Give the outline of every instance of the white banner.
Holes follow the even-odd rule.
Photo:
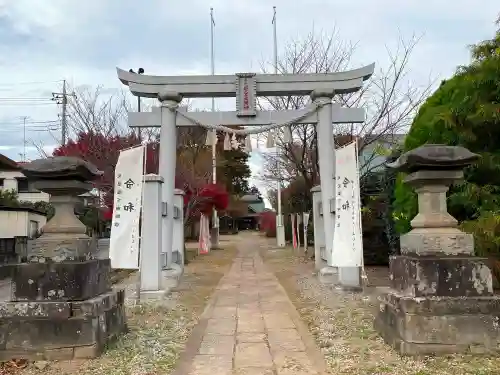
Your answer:
[[[291,220],[292,238],[292,244],[294,249],[296,249],[298,247],[297,240],[297,235],[295,223],[295,219],[296,215],[292,213],[291,215],[290,213]]]
[[[144,160],[145,146],[141,146],[121,151],[115,170],[114,202],[109,254],[112,268],[123,269],[139,269],[139,244],[140,240],[139,229],[139,225],[142,205]]]
[[[199,224],[200,227],[199,232],[199,242],[198,253],[201,254],[208,254],[210,250],[210,236],[209,221],[208,217],[202,214],[201,213]]]
[[[303,215],[303,225],[304,243],[304,251],[307,252],[308,242],[308,238],[307,234],[308,232],[308,228],[310,213],[308,212],[304,212]]]
[[[301,243],[300,240],[300,231],[301,217],[300,213],[297,213],[296,216],[296,230],[297,244],[297,248],[300,248]]]
[[[356,141],[350,144],[336,150],[336,212],[332,262],[334,267],[361,267],[363,263],[363,251],[361,225],[361,208],[358,163]]]

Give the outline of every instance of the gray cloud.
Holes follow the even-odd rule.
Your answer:
[[[49,97],[52,91],[60,90],[60,82],[64,77],[73,85],[103,85],[111,90],[121,87],[116,77],[115,65],[125,69],[142,67],[152,74],[207,74],[209,70],[209,56],[210,4],[202,0],[179,1],[150,0],[146,2],[99,0],[76,1],[60,0],[0,0],[0,97]],[[376,61],[380,67],[387,63],[386,48],[394,49],[400,37],[408,39],[414,34],[423,36],[412,57],[408,79],[417,84],[426,84],[430,74],[439,80],[453,73],[457,65],[468,62],[468,52],[466,46],[492,35],[498,8],[497,0],[483,0],[480,6],[472,6],[471,0],[456,0],[451,7],[449,0],[436,0],[428,4],[414,0],[402,2],[361,0],[338,2],[325,0],[275,1],[271,3],[265,0],[212,0],[211,5],[215,8],[216,31],[216,72],[258,71],[261,62],[272,57],[272,5],[276,5],[278,12],[278,37],[281,48],[288,40],[305,37],[312,29],[329,32],[336,28],[340,39],[359,43],[353,62],[354,67]],[[52,104],[40,105],[29,102],[13,105],[0,100],[0,122],[11,122],[21,116],[29,116],[34,121],[57,120],[58,107]],[[22,137],[17,129],[0,124],[0,146],[22,146]],[[46,144],[54,144],[53,136],[33,130],[28,136]],[[219,107],[224,109],[232,106],[231,101],[219,100]],[[18,82],[51,81],[45,84],[21,85]],[[3,150],[8,156],[17,157],[18,149]],[[207,101],[194,101],[196,107],[209,107]]]

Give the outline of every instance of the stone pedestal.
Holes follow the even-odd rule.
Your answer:
[[[210,230],[210,239],[211,243],[210,248],[212,250],[216,250],[220,248],[219,243],[219,228],[218,226],[216,227],[211,227]]]
[[[184,271],[184,258],[185,256],[184,251],[185,247],[184,234],[184,214],[183,210],[184,204],[184,191],[180,189],[175,189],[174,194],[174,233],[172,249],[173,255],[173,263],[178,264]]]
[[[276,218],[276,233],[277,247],[282,248],[284,248],[286,245],[285,232],[285,228],[283,224],[284,223],[283,216],[284,215],[277,215]]]
[[[399,169],[410,172],[405,182],[414,187],[418,194],[419,213],[411,222],[413,230],[401,237],[401,255],[390,257],[390,270],[391,290],[380,297],[380,307],[375,320],[375,327],[385,340],[402,354],[412,355],[460,353],[485,353],[496,352],[500,343],[499,315],[500,299],[493,295],[492,276],[486,258],[474,257],[473,236],[456,229],[457,222],[446,210],[446,192],[451,183],[463,177],[461,169],[476,156],[461,147],[427,145],[401,156],[395,164],[400,163]]]
[[[36,188],[47,193],[51,194],[50,203],[54,206],[55,213],[53,217],[42,229],[43,233],[41,237],[32,241],[31,251],[28,255],[28,261],[38,261],[38,259],[47,258],[54,261],[90,259],[95,255],[96,245],[86,233],[86,226],[74,215],[74,207],[79,202],[78,195],[85,193],[92,189],[92,185],[88,182],[80,181],[76,179],[60,180],[54,180],[44,179],[35,182]]]
[[[162,295],[166,293],[162,288],[162,278],[161,271],[163,267],[162,261],[166,259],[166,254],[162,255],[162,216],[161,193],[161,186],[164,180],[161,176],[153,174],[144,175],[144,198],[142,210],[143,217],[142,222],[141,256],[140,265],[140,286],[137,298],[141,300],[143,295]]]
[[[322,284],[330,284],[337,285],[339,281],[338,268],[326,266],[321,268],[318,272],[318,276],[319,280]]]
[[[100,355],[108,342],[126,330],[124,302],[124,291],[112,289],[110,279],[110,259],[95,259],[96,245],[85,233],[85,227],[74,214],[74,206],[78,195],[90,190],[91,184],[86,182],[99,174],[95,167],[79,159],[66,157],[59,157],[33,161],[22,171],[28,178],[35,179],[37,188],[51,195],[51,202],[55,209],[55,215],[42,229],[43,235],[35,240],[27,262],[14,265],[12,277],[12,300],[0,303],[0,362],[15,358],[24,358],[34,360],[58,360],[78,358],[92,358]]]

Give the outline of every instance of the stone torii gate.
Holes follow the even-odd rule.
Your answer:
[[[176,158],[176,126],[199,126],[239,134],[254,134],[282,126],[301,123],[317,125],[319,162],[321,177],[322,202],[329,202],[333,207],[335,198],[334,170],[335,150],[333,136],[332,123],[361,123],[365,121],[365,111],[360,108],[343,108],[332,103],[332,99],[335,94],[344,94],[356,92],[362,88],[364,81],[370,78],[374,70],[374,63],[361,68],[349,71],[323,74],[270,74],[238,73],[234,75],[162,76],[140,75],[117,68],[118,77],[123,84],[128,85],[132,94],[143,97],[159,99],[162,105],[151,112],[129,113],[128,125],[132,127],[160,127],[160,149],[159,172],[164,180],[162,187],[162,201],[167,205],[167,215],[163,217],[162,234],[162,251],[167,252],[167,268],[171,266],[172,254],[173,222],[173,207]],[[277,111],[257,111],[256,100],[258,96],[291,96],[310,95],[313,103],[305,109]],[[188,112],[183,108],[179,108],[179,104],[183,98],[214,98],[217,97],[236,97],[236,111],[218,112]],[[333,243],[334,211],[330,209],[330,214],[324,215],[326,250],[329,255],[328,266],[332,265],[331,257]],[[260,127],[255,129],[234,130],[227,126]]]

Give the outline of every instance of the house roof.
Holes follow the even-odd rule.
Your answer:
[[[246,194],[248,195],[243,195],[240,199],[241,201],[249,203],[252,202],[252,203],[261,202],[262,200],[263,199],[258,196],[253,194]]]
[[[13,160],[2,154],[0,154],[0,170],[20,170],[21,168],[17,162]]]
[[[380,135],[376,134],[372,134],[362,138],[366,142],[383,142],[396,145],[401,143],[405,140],[406,136],[406,134],[402,134],[399,133],[395,134],[384,134]]]
[[[248,210],[249,212],[252,211],[257,214],[261,213],[264,209],[265,208],[264,203],[263,201],[258,201],[260,202],[250,203],[248,205]]]

